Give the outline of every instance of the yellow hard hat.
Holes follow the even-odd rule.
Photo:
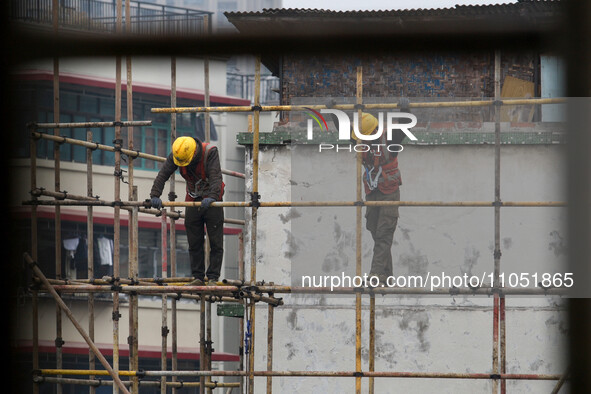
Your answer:
[[[178,137],[174,142],[172,147],[173,159],[174,163],[178,166],[183,167],[189,165],[192,160],[195,153],[197,145],[195,139],[191,137]]]
[[[371,135],[377,127],[379,122],[378,122],[377,118],[372,115],[368,113],[362,113],[361,118],[361,122],[360,130],[361,134],[366,135]],[[358,139],[355,135],[354,131],[352,131],[351,138]]]

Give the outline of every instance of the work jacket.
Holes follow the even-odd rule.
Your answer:
[[[385,194],[391,194],[397,191],[402,183],[401,175],[398,166],[398,152],[389,152],[387,145],[399,144],[404,138],[404,134],[395,132],[393,136],[393,140],[387,141],[385,133],[374,143],[369,145],[370,150],[362,154],[362,161],[364,169],[363,174],[363,182],[366,195],[377,189]],[[391,150],[398,150],[393,148]]]
[[[195,138],[197,145],[197,150],[190,164],[184,167],[178,167],[174,162],[172,153],[168,156],[166,161],[156,177],[150,193],[150,197],[160,197],[166,182],[175,171],[179,168],[181,175],[186,181],[186,194],[185,201],[199,201],[207,197],[213,198],[217,201],[221,201],[224,193],[224,183],[222,179],[222,175],[218,151],[216,147],[210,144],[202,142]]]

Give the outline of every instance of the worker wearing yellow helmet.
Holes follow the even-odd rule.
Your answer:
[[[363,184],[367,201],[400,201],[400,187],[402,183],[400,171],[398,167],[398,151],[392,152],[385,146],[393,144],[400,144],[406,135],[400,130],[396,129],[392,134],[392,140],[387,140],[385,131],[379,139],[371,141],[368,151],[362,153],[363,175]],[[377,276],[381,284],[388,285],[387,278],[393,275],[392,250],[393,239],[399,215],[398,206],[368,206],[365,211],[366,227],[370,232],[374,241],[373,254],[370,272],[370,276]],[[378,130],[379,122],[376,117],[368,113],[362,113],[359,128],[360,133],[364,135],[371,135]],[[358,143],[363,141],[356,139],[353,132],[352,137]]]
[[[217,201],[222,201],[225,186],[222,177],[218,151],[216,147],[208,143],[204,143],[193,137],[183,136],[174,140],[172,150],[154,181],[150,194],[152,208],[162,208],[162,202],[160,198],[166,182],[177,169],[186,182],[186,192],[185,201],[201,202],[200,206],[190,206],[185,209],[185,225],[189,246],[189,253],[192,273],[194,280],[189,285],[204,285],[207,276],[207,285],[215,285],[220,275],[223,256],[223,230],[224,216],[223,207],[214,206],[210,205]],[[204,250],[205,228],[209,237],[210,247],[210,263],[206,272]]]

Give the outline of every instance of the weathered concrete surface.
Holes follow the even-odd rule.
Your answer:
[[[377,296],[376,371],[471,372],[492,373],[492,298],[467,296],[423,297]],[[338,208],[261,208],[258,212],[257,252],[257,279],[283,284],[301,285],[298,275],[355,271],[355,207]],[[494,208],[436,208],[402,207],[392,249],[395,275],[438,273],[444,272],[453,275],[491,273],[494,267]],[[355,313],[353,296],[288,296],[284,306],[275,309],[274,370],[355,370]],[[485,145],[406,146],[399,159],[403,182],[401,199],[423,201],[492,201],[494,197],[494,147]],[[318,146],[261,146],[260,158],[259,189],[263,201],[316,200],[355,200],[355,157],[347,152],[318,153]],[[507,373],[562,373],[564,369],[564,346],[567,332],[566,315],[560,299],[553,297],[521,298],[507,298]],[[501,269],[506,272],[524,273],[565,272],[565,208],[508,208],[501,209]],[[502,146],[501,167],[501,198],[505,201],[565,201],[563,146],[559,145]],[[491,380],[384,379],[376,379],[376,392],[420,392],[467,393],[491,391]],[[354,392],[354,378],[274,378],[273,389],[279,392]],[[266,308],[262,305],[257,309],[256,330],[256,370],[266,370]],[[550,392],[555,382],[517,381],[506,384],[512,393]],[[368,333],[369,323],[368,298],[364,298],[362,326],[362,369],[368,370]],[[363,230],[363,272],[369,272],[372,243],[369,232]],[[247,208],[245,252],[247,278],[250,271],[250,213]],[[256,393],[264,388],[265,378],[256,378]],[[251,168],[250,149],[247,149],[246,168]],[[252,173],[247,173],[247,191],[251,188]],[[367,379],[363,379],[363,388],[367,389]]]

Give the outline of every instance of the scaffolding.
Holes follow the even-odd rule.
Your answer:
[[[307,202],[281,201],[261,202],[259,192],[259,131],[260,113],[266,111],[298,111],[305,106],[260,106],[260,57],[256,57],[254,106],[248,107],[212,107],[209,103],[208,62],[205,60],[205,107],[176,108],[176,60],[171,60],[171,108],[154,108],[152,112],[171,114],[171,138],[176,138],[176,113],[203,111],[208,118],[210,112],[251,112],[253,116],[252,176],[251,201],[214,202],[211,206],[251,208],[250,233],[250,272],[247,277],[245,270],[243,235],[239,234],[240,244],[239,275],[238,279],[225,279],[214,286],[186,286],[190,278],[176,277],[176,256],[173,247],[169,257],[166,246],[168,234],[173,245],[175,237],[175,221],[184,216],[171,208],[200,206],[200,202],[164,201],[162,210],[152,209],[148,201],[137,201],[137,187],[133,183],[133,158],[162,161],[166,159],[133,150],[133,132],[128,132],[128,150],[122,147],[121,128],[148,125],[150,121],[133,121],[131,59],[127,57],[127,121],[121,121],[121,57],[117,56],[115,121],[99,123],[59,123],[59,60],[54,60],[54,123],[31,123],[31,199],[23,204],[31,206],[32,250],[24,255],[24,259],[33,272],[36,285],[32,287],[34,392],[38,392],[40,383],[89,385],[91,389],[103,385],[113,385],[114,392],[137,393],[140,385],[160,386],[162,393],[182,387],[197,386],[202,394],[218,388],[238,388],[240,392],[255,393],[255,377],[266,377],[266,393],[272,393],[272,377],[355,377],[355,393],[360,393],[362,379],[368,379],[370,393],[374,393],[374,379],[388,377],[407,378],[458,379],[491,380],[493,393],[506,393],[506,380],[552,380],[557,382],[553,392],[558,392],[568,376],[568,372],[553,374],[513,374],[506,371],[505,295],[566,294],[562,288],[502,288],[499,282],[501,266],[500,241],[500,214],[503,207],[564,207],[565,201],[502,201],[500,197],[500,157],[501,144],[500,109],[501,105],[563,103],[564,99],[534,99],[500,100],[500,51],[495,53],[495,100],[459,102],[411,103],[409,107],[493,106],[495,110],[495,144],[494,199],[490,201],[415,201],[373,202],[363,201],[361,186],[361,153],[356,154],[356,201],[315,201]],[[473,289],[441,288],[430,290],[403,288],[312,288],[277,285],[257,279],[257,215],[260,208],[283,207],[341,206],[356,208],[356,275],[361,275],[362,207],[371,205],[380,206],[392,205],[414,207],[486,207],[494,209],[494,281],[491,285]],[[430,295],[485,295],[493,297],[493,325],[492,373],[466,373],[375,371],[375,295]],[[338,293],[355,296],[355,369],[348,371],[278,371],[273,369],[273,310],[285,304],[278,294],[310,294]],[[37,207],[41,205],[55,206],[56,245],[60,244],[61,206],[86,206],[89,246],[88,278],[94,275],[92,264],[93,208],[101,206],[114,208],[114,271],[112,276],[100,279],[74,280],[63,278],[61,271],[61,250],[56,248],[56,279],[48,279],[37,265]],[[246,329],[244,317],[240,319],[240,344],[248,343],[246,351],[240,353],[240,369],[236,371],[211,371],[211,303],[223,301],[237,303],[245,307],[249,325]],[[138,297],[145,294],[162,296],[162,370],[144,371],[138,369]],[[200,371],[178,371],[176,360],[176,301],[181,297],[200,301]],[[161,217],[162,252],[162,278],[139,278],[137,262],[138,218],[140,213]],[[56,302],[56,346],[57,364],[55,369],[39,369],[38,326],[38,296],[41,292],[50,294]],[[59,145],[65,143],[85,147],[87,151],[87,196],[73,195],[61,190]],[[94,294],[103,292],[113,294],[113,365],[109,364],[94,343]],[[62,313],[72,322],[90,348],[90,370],[71,370],[61,367]],[[97,149],[115,152],[114,197],[111,201],[94,198],[92,183],[92,152]],[[36,144],[39,139],[47,139],[55,142],[55,191],[50,191],[37,187],[36,170]],[[268,304],[266,370],[255,370],[255,305],[258,301]],[[128,370],[122,370],[119,361],[119,297],[123,293],[129,297],[130,358]],[[88,131],[86,141],[59,136],[59,128],[87,128],[115,126],[115,139],[113,147],[92,142],[92,132]],[[85,330],[76,320],[60,295],[69,293],[88,293],[89,328]],[[122,278],[119,270],[120,224],[121,209],[129,213],[129,270],[127,279]],[[369,367],[367,371],[362,370],[362,334],[361,321],[362,299],[369,296],[370,321],[369,330]],[[356,104],[331,107],[351,110],[399,108],[395,103],[363,104],[363,68],[358,66]],[[129,199],[121,200],[121,155],[128,156]],[[172,299],[172,370],[167,370],[168,312],[168,298]],[[212,377],[240,377],[240,383],[223,383],[212,381]],[[225,175],[246,178],[245,174],[224,170]],[[245,225],[244,220],[226,219],[227,223]],[[199,378],[198,382],[177,381],[183,377]],[[209,119],[205,118],[206,140],[209,140]],[[95,369],[95,357],[106,370]],[[118,24],[121,25],[121,0],[119,0]],[[88,378],[64,378],[63,375],[83,376]],[[40,129],[54,130],[54,134],[42,133]],[[170,195],[174,195],[174,178],[172,178]],[[110,376],[112,381],[101,380],[98,376]],[[147,377],[157,378],[161,381],[143,381]],[[305,107],[319,109],[327,106],[310,105]],[[169,263],[172,277],[166,277]]]

